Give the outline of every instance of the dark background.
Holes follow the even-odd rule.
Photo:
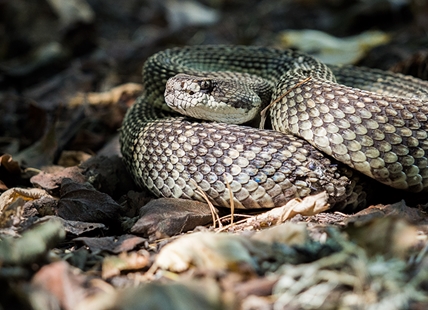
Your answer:
[[[57,161],[60,153],[63,149],[80,150],[90,153],[98,152],[116,135],[124,113],[132,99],[112,104],[114,108],[96,107],[74,108],[69,104],[77,95],[92,92],[105,92],[118,85],[130,82],[141,83],[141,67],[146,58],[155,52],[168,47],[192,44],[229,44],[262,45],[284,47],[281,41],[281,32],[290,29],[317,29],[338,37],[346,37],[370,30],[384,31],[390,38],[389,43],[368,50],[359,65],[399,71],[427,78],[428,8],[427,1],[385,0],[368,1],[344,0],[262,0],[206,0],[194,1],[124,0],[120,1],[106,0],[57,1],[39,0],[0,0],[0,152],[16,155],[45,137],[52,128],[55,136],[47,154],[41,162],[26,158],[30,165],[37,166]]]

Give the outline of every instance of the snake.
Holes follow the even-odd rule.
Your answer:
[[[374,69],[345,65],[327,65],[302,52],[269,47],[247,46],[209,45],[171,48],[157,53],[147,59],[143,67],[144,92],[126,112],[120,132],[121,150],[126,167],[137,185],[147,188],[158,197],[192,199],[202,201],[210,200],[216,206],[248,209],[271,208],[283,205],[294,198],[301,198],[321,192],[327,192],[329,204],[341,208],[362,206],[367,200],[361,184],[381,183],[390,188],[416,193],[428,191],[428,121],[428,82],[410,76]],[[269,109],[271,128],[262,129],[248,125],[249,118],[257,115],[266,105]]]

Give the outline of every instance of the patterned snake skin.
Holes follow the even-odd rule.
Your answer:
[[[128,111],[121,130],[121,149],[126,165],[137,184],[146,187],[158,196],[203,200],[202,190],[216,206],[230,206],[230,190],[237,208],[269,208],[282,205],[291,199],[326,191],[329,195],[331,204],[340,207],[359,206],[365,202],[365,194],[360,191],[357,180],[365,178],[354,171],[354,169],[389,186],[418,193],[428,189],[427,137],[428,83],[411,77],[370,69],[350,67],[329,67],[304,54],[289,50],[285,51],[271,48],[232,46],[201,46],[166,50],[149,58],[143,68],[145,92]],[[174,117],[164,102],[165,85],[169,78],[181,73],[205,77],[211,71],[233,71],[260,76],[274,86],[271,100],[282,97],[288,90],[292,90],[270,109],[273,131],[220,123],[197,122],[184,117]],[[308,77],[312,78],[299,86],[295,86]]]

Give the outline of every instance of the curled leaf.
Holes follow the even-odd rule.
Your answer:
[[[257,266],[254,260],[250,254],[250,250],[255,250],[255,247],[248,238],[242,236],[226,234],[218,234],[203,232],[199,232],[184,236],[165,246],[160,252],[156,259],[155,263],[161,268],[177,272],[181,272],[193,266],[213,270],[225,270],[227,269],[236,270],[245,265],[247,269],[255,270]]]

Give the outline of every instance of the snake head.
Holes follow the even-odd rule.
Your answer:
[[[179,74],[171,78],[167,81],[165,93],[165,100],[169,107],[182,114],[195,118],[206,120],[237,124],[245,123],[256,117],[262,108],[266,105],[265,98],[270,98],[270,86],[263,79],[246,74],[237,74],[233,80],[226,72],[218,72],[212,77],[201,77],[184,74]]]

